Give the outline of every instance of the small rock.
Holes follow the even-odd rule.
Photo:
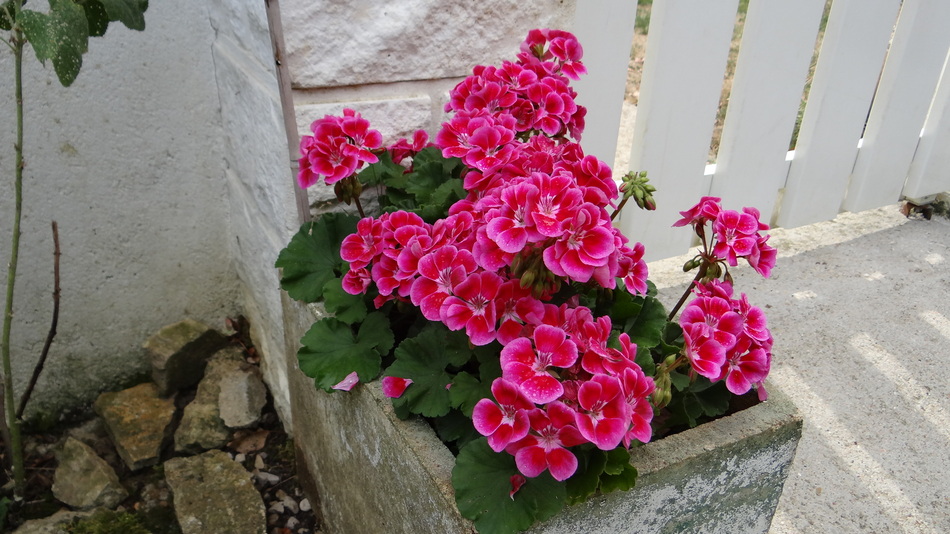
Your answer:
[[[222,379],[218,401],[221,417],[227,427],[235,429],[248,427],[257,423],[260,419],[262,409],[266,403],[267,390],[262,380],[259,368],[251,365],[243,365],[240,369],[229,371],[226,376]]]
[[[52,487],[53,494],[59,500],[72,507],[87,510],[98,507],[114,508],[129,495],[121,484],[114,470],[87,445],[69,436],[64,444],[58,459],[58,465],[54,473],[54,481]]]
[[[261,485],[265,486],[277,484],[280,480],[279,476],[269,473],[265,472],[255,471],[253,474],[255,478]]]
[[[103,418],[107,431],[123,461],[134,471],[146,466],[157,463],[166,431],[173,418],[175,410],[173,399],[164,399],[159,397],[158,387],[151,383],[145,383],[120,392],[102,393],[94,403],[94,410]]]
[[[246,459],[246,455],[242,453],[238,453],[234,455],[234,461],[238,462],[243,464],[244,463]]]
[[[279,499],[284,508],[295,514],[299,512],[299,506],[297,502],[291,497],[281,490],[278,490],[275,494],[276,498]]]
[[[172,490],[175,510],[183,534],[259,534],[265,531],[266,511],[260,495],[251,482],[250,474],[239,464],[230,459],[225,452],[214,450],[192,457],[176,458],[165,462],[165,474],[167,483]]]
[[[300,501],[299,506],[300,510],[302,511],[307,512],[311,510],[311,506],[310,502],[308,498],[305,498]]]
[[[280,502],[273,502],[268,509],[268,511],[278,514],[283,514],[285,510],[284,505]]]
[[[163,328],[147,340],[143,346],[147,351],[153,370],[153,378],[163,396],[168,395],[178,390],[195,385],[201,378],[209,357],[227,344],[227,338],[220,333],[197,321],[187,319]]]
[[[296,518],[292,516],[287,519],[287,520],[285,524],[285,528],[290,529],[294,529],[300,525],[300,521]]]
[[[199,384],[195,397],[185,408],[178,429],[175,434],[175,450],[179,452],[199,452],[224,446],[229,440],[231,434],[220,416],[218,400],[222,382],[231,371],[239,369],[244,363],[241,351],[238,347],[226,347],[214,355],[208,363],[204,377]]]
[[[65,510],[61,510],[46,518],[30,520],[26,522],[13,532],[13,534],[62,534],[66,525],[76,520],[88,517],[93,513],[92,511],[84,512],[76,512]]]
[[[254,463],[255,468],[259,470],[262,470],[266,468],[266,466],[263,459],[261,455],[257,455],[255,458]]]

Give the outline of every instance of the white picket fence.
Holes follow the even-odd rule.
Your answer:
[[[745,20],[728,109],[714,167],[706,162],[739,0],[654,0],[631,150],[630,169],[647,171],[657,187],[657,212],[647,214],[634,207],[623,212],[620,225],[627,235],[646,244],[649,260],[686,253],[692,239],[688,231],[669,228],[679,215],[704,195],[722,196],[725,208],[757,207],[774,226],[792,227],[832,219],[842,210],[857,211],[895,203],[903,197],[917,199],[950,190],[950,0],[833,0],[795,149],[788,151],[826,0],[751,0]],[[615,153],[636,8],[634,0],[579,0],[574,29],[585,49],[585,61],[591,74],[576,84],[581,102],[588,107],[584,149],[611,163]]]

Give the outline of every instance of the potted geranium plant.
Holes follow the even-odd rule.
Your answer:
[[[633,488],[638,474],[628,451],[655,438],[725,414],[735,396],[765,400],[764,381],[770,369],[772,340],[763,312],[733,290],[729,269],[743,259],[767,278],[777,258],[756,209],[725,210],[718,198],[704,197],[675,224],[692,228],[701,240],[701,250],[683,269],[696,272],[694,283],[670,312],[664,308],[647,276],[643,245],[629,241],[611,222],[630,198],[645,210],[656,207],[645,173],[629,173],[618,188],[608,165],[584,152],[578,143],[586,114],[569,82],[585,72],[580,45],[571,33],[536,29],[528,35],[515,62],[478,67],[452,91],[446,109],[451,115],[431,144],[425,131],[384,147],[381,135],[355,110],[316,120],[301,143],[299,185],[306,188],[320,181],[334,186],[338,199],[359,213],[331,212],[303,225],[275,263],[282,271],[282,287],[296,300],[321,303],[332,316],[319,319],[302,339],[298,365],[323,391],[347,390],[378,377],[399,418],[424,417],[456,457],[452,480],[458,509],[483,533],[522,530],[593,494]],[[364,211],[367,195],[378,207],[377,214]]]

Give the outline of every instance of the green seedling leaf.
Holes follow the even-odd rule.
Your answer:
[[[429,417],[437,417],[447,415],[451,407],[448,386],[454,378],[446,369],[450,366],[460,366],[469,360],[472,355],[466,344],[461,344],[455,332],[451,332],[441,324],[431,323],[417,336],[404,340],[395,351],[396,360],[386,371],[386,375],[414,380],[399,399],[394,399],[393,405],[404,404],[414,413]]]
[[[110,21],[120,21],[130,29],[141,31],[145,29],[145,23],[144,14],[148,7],[148,0],[98,0],[104,7]]]
[[[323,288],[323,294],[326,310],[339,320],[348,324],[353,324],[363,320],[367,315],[367,307],[363,295],[353,295],[345,291],[342,287],[342,278],[333,278],[326,283]]]
[[[8,0],[0,5],[0,29],[8,31],[12,29],[15,15],[14,0]],[[1,522],[0,526],[2,526]]]
[[[478,531],[483,534],[512,534],[528,528],[534,523],[551,517],[563,508],[566,500],[565,484],[555,480],[546,472],[535,478],[528,478],[516,494],[510,495],[512,489],[511,476],[518,474],[513,457],[505,452],[496,453],[489,447],[485,438],[480,438],[469,443],[459,451],[452,477],[453,485],[455,489],[457,506],[464,517],[473,520]]]
[[[281,251],[275,263],[275,267],[282,269],[281,286],[292,298],[305,302],[316,302],[323,297],[323,287],[332,279],[341,276],[345,267],[339,253],[341,243],[347,235],[356,232],[357,216],[338,213],[327,213],[315,221],[305,223],[293,237],[287,247]]]
[[[303,345],[298,352],[298,359],[301,371],[314,379],[317,387],[328,392],[354,370],[358,375],[361,382],[371,381],[379,374],[382,355],[387,354],[394,344],[394,338],[386,316],[377,311],[368,315],[355,334],[352,326],[334,318],[326,318],[316,322],[301,340]]]
[[[104,6],[100,0],[87,0],[81,4],[87,21],[90,36],[101,36],[105,34],[110,20],[109,16]]]
[[[50,0],[50,9],[48,14],[23,9],[18,16],[18,20],[39,61],[44,64],[47,60],[51,60],[60,83],[65,87],[70,85],[78,75],[82,64],[82,54],[87,51],[89,32],[85,13],[82,7],[70,0]]]

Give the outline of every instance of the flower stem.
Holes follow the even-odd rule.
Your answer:
[[[669,314],[667,320],[672,321],[674,317],[689,296],[696,282],[702,279],[706,274],[708,266],[708,262],[704,261],[699,267],[699,271],[693,280],[688,286],[678,301]]]
[[[0,345],[0,358],[2,358],[4,390],[3,394],[4,414],[10,434],[10,445],[11,465],[14,477],[14,495],[18,498],[22,498],[25,486],[25,480],[22,443],[20,431],[20,421],[16,418],[10,352],[10,336],[13,314],[14,285],[17,267],[21,217],[22,213],[22,185],[24,164],[23,157],[23,102],[22,79],[22,59],[25,40],[20,28],[14,28],[13,33],[16,114],[17,128],[15,150],[16,154],[14,187],[15,191],[15,215],[12,236],[11,254],[8,266],[6,301],[3,324],[2,341]],[[18,5],[14,7],[19,11]]]
[[[354,201],[361,218],[365,218],[366,216],[362,207],[359,194],[353,197]]]

